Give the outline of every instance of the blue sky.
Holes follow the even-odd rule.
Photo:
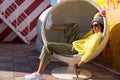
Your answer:
[[[55,5],[57,1],[58,0],[50,0],[52,5]]]

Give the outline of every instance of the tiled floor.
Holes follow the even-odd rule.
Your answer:
[[[20,43],[0,43],[0,80],[24,80],[24,76],[25,74],[29,74],[37,70],[37,69],[39,62],[39,58],[38,60],[39,54],[36,50],[36,48],[35,43],[32,43],[29,45],[24,44]],[[92,77],[89,79],[87,80],[120,80],[120,75],[118,75],[105,69],[95,65],[91,63],[88,63],[83,66],[83,67],[88,70],[92,72]],[[53,62],[53,61],[48,65],[47,70],[46,68],[44,75],[43,73],[44,80],[58,80],[58,78],[53,77],[50,73],[51,70],[57,67],[64,66],[68,66],[65,63],[61,62]]]

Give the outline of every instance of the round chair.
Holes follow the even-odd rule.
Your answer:
[[[46,30],[45,27],[47,18],[49,14],[53,14],[52,15],[53,24],[58,25],[62,25],[66,23],[78,23],[80,26],[80,35],[82,39],[83,35],[87,33],[91,28],[91,23],[90,23],[96,13],[100,11],[102,9],[99,6],[90,0],[67,0],[60,3],[59,3],[49,10],[43,22],[42,21],[41,32],[44,45],[47,42],[52,42],[50,41],[59,42],[66,42],[66,39],[64,37],[64,33],[63,31],[55,30],[49,29],[51,30]],[[63,56],[55,54],[54,55],[55,57],[60,60],[68,64],[68,67],[62,67],[54,69],[51,71],[52,75],[57,77],[61,79],[70,80],[72,80],[76,77],[74,65],[80,61],[80,56],[82,55],[69,55]],[[107,42],[109,34],[108,29],[107,22],[105,17],[103,17],[104,22],[104,26],[103,35],[100,43],[98,47],[93,54],[91,59],[89,61],[97,57],[101,52],[104,48]],[[82,68],[79,77],[80,80],[82,79],[86,79],[91,77],[92,75],[90,71],[83,69]]]

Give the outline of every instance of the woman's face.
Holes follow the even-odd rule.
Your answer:
[[[94,33],[102,32],[101,31],[101,26],[99,22],[93,22],[92,27]]]

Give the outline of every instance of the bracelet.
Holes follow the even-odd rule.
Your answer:
[[[75,68],[78,69],[81,67],[77,65],[79,64],[75,64]]]

